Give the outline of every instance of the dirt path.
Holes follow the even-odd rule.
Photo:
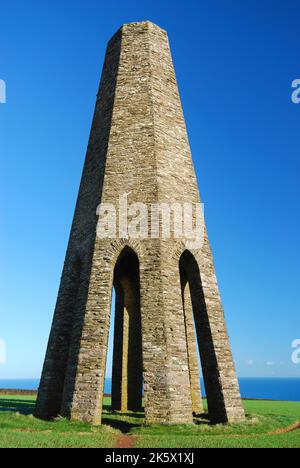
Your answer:
[[[134,448],[135,442],[136,437],[124,434],[122,434],[117,438],[115,448],[122,449],[130,448]],[[282,434],[292,432],[298,430],[300,430],[300,421],[288,427],[284,428],[280,428],[274,431],[264,434],[272,436],[270,435]],[[231,434],[224,437],[236,437],[238,438],[241,437],[253,437],[253,438],[257,437],[257,434],[250,434],[246,435],[238,434]]]
[[[225,438],[255,438],[259,435],[264,436],[262,435],[271,436],[278,435],[293,432],[297,430],[300,430],[300,421],[298,422],[285,428],[279,428],[273,431],[264,433],[244,434],[232,434],[224,435]]]
[[[295,424],[290,426],[286,428],[280,429],[278,429],[270,433],[270,434],[274,435],[275,434],[282,434],[292,432],[300,429],[300,421],[296,423]]]
[[[120,448],[118,449],[127,448],[134,448],[135,438],[135,437],[123,434],[117,438],[116,444],[115,448]]]

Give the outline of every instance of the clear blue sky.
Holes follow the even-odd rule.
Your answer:
[[[91,122],[95,99],[107,41],[122,23],[148,19],[168,30],[201,194],[205,207],[206,217],[232,345],[240,376],[300,376],[300,367],[291,363],[291,342],[300,336],[300,295],[299,144],[300,106],[291,103],[291,82],[300,76],[299,39],[300,3],[292,0],[207,0],[171,2],[153,0],[101,2],[97,0],[14,0],[1,3],[0,54],[0,78],[7,82],[7,105],[0,104],[1,203],[0,338],[7,342],[7,363],[0,366],[0,378],[39,377],[51,323]]]

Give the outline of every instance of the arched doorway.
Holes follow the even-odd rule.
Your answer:
[[[123,411],[141,411],[142,403],[143,369],[142,356],[142,339],[141,324],[140,301],[140,284],[139,261],[137,256],[131,248],[125,247],[118,259],[114,270],[115,306],[114,340],[113,349],[112,382],[112,410]]]
[[[208,316],[199,267],[197,261],[190,251],[185,250],[180,258],[179,265],[186,329],[187,345],[189,361],[189,368],[192,398],[194,411],[199,405],[199,393],[200,389],[198,361],[195,361],[192,337],[196,337],[196,345],[198,345],[208,406],[209,416],[211,420],[217,422],[226,421],[226,412],[224,403],[224,399],[213,338],[211,330],[211,324]]]
[[[192,303],[188,267],[187,263],[188,251],[185,251],[180,258],[179,265],[181,288],[185,325],[187,349],[191,395],[193,414],[201,414],[203,411],[203,406],[200,382],[200,371],[198,361],[198,344],[196,338],[194,318],[194,312]]]

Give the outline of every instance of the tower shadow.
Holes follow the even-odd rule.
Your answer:
[[[24,399],[20,398],[20,399],[1,398],[0,401],[0,412],[12,412],[19,413],[23,415],[28,415],[33,414],[35,406],[35,400],[31,401]]]
[[[141,424],[138,424],[130,422],[120,419],[116,419],[110,418],[105,415],[103,415],[102,420],[102,424],[109,426],[120,431],[125,434],[130,432],[133,428],[136,428],[141,426]]]

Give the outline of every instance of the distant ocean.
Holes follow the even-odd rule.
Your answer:
[[[243,398],[264,399],[278,400],[295,401],[300,401],[300,378],[241,378],[239,379],[242,396]],[[39,380],[37,379],[0,379],[0,388],[13,389],[35,390],[38,388]],[[105,386],[105,393],[111,393],[111,379],[106,379]],[[203,383],[201,381],[204,397],[205,393]]]

